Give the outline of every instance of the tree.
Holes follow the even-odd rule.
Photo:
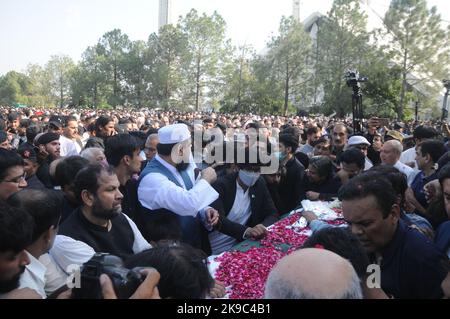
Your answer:
[[[105,56],[100,53],[102,51],[98,44],[92,47],[88,47],[82,56],[82,59],[73,73],[71,86],[72,92],[72,101],[75,105],[84,106],[92,106],[96,108],[107,104],[107,99],[110,94],[108,90],[108,85],[106,76],[106,72],[103,67],[105,63]]]
[[[346,70],[353,69],[361,69],[367,62],[367,52],[371,52],[368,43],[370,35],[366,32],[367,16],[360,10],[359,1],[353,0],[335,0],[331,10],[326,18],[324,19],[317,36],[317,51],[316,56],[318,60],[315,64],[317,65],[316,71],[318,80],[323,88],[324,92],[324,106],[323,113],[329,113],[336,112],[338,117],[342,117],[350,111],[351,101],[351,91],[346,86],[344,75]]]
[[[428,90],[432,88],[428,85],[441,80],[448,70],[448,65],[450,61],[449,50],[449,43],[446,31],[441,28],[441,18],[435,6],[428,10],[426,0],[392,0],[384,19],[384,23],[387,29],[385,33],[388,39],[386,46],[391,54],[393,59],[401,68],[402,87],[401,88],[400,99],[397,110],[399,119],[404,118],[405,99],[408,88],[408,85],[414,86],[420,83],[427,86]]]
[[[175,26],[171,25],[166,25],[161,28],[158,35],[154,34],[149,37],[149,49],[150,51],[148,60],[150,68],[153,72],[151,81],[153,90],[157,97],[158,103],[165,108],[174,107],[179,107],[182,105],[181,101],[183,81],[183,76],[182,69],[188,55],[187,40],[186,36],[182,31],[179,25]]]
[[[28,96],[31,91],[31,82],[28,77],[24,74],[14,71],[10,71],[5,75],[0,78],[0,104],[11,105],[16,103],[27,104],[28,102]]]
[[[255,106],[251,109],[260,114],[266,113],[269,114],[279,114],[284,102],[283,95],[283,88],[284,83],[278,79],[278,76],[272,70],[272,66],[265,56],[258,56],[252,63],[252,68],[255,80],[251,82],[252,86],[251,85],[252,99]]]
[[[44,107],[54,104],[54,97],[52,93],[52,88],[49,77],[48,73],[39,65],[35,64],[29,64],[26,70],[26,74],[31,82],[31,92],[30,92],[28,104],[33,106],[37,106]]]
[[[240,112],[244,113],[249,112],[254,112],[254,104],[253,89],[255,86],[255,79],[252,66],[252,63],[255,58],[255,53],[252,47],[248,45],[240,46],[240,54],[233,59],[232,63],[228,63],[228,67],[224,71],[226,85],[225,86],[225,93],[221,103],[221,105],[224,111],[233,112]]]
[[[209,97],[213,97],[217,92],[217,80],[220,75],[223,64],[231,50],[230,48],[229,41],[225,41],[226,24],[222,17],[215,11],[211,17],[204,14],[199,16],[196,10],[192,9],[180,22],[181,28],[188,42],[187,46],[188,50],[183,70],[184,74],[185,100],[191,101],[197,111],[202,103],[201,101],[204,93],[209,91]]]
[[[143,41],[133,41],[130,46],[130,51],[125,55],[122,63],[123,67],[125,84],[127,95],[127,99],[132,103],[130,104],[135,105],[141,108],[143,104],[144,98],[144,94],[146,89],[145,76],[145,56],[147,49],[146,43]]]
[[[122,82],[124,74],[122,67],[125,54],[130,50],[130,41],[127,35],[122,33],[120,29],[115,29],[103,35],[98,44],[98,53],[104,57],[102,65],[102,70],[106,75],[107,82],[112,86],[112,95],[108,96],[108,101],[111,105],[116,106],[123,103],[124,99],[122,95]]]
[[[279,35],[271,40],[268,45],[269,51],[267,55],[268,61],[272,67],[272,71],[277,75],[277,79],[283,82],[283,115],[287,115],[290,98],[295,98],[304,87],[312,78],[312,70],[310,66],[311,61],[312,45],[311,38],[305,31],[303,25],[298,22],[292,17],[289,18],[283,17],[280,23],[279,31]]]
[[[47,74],[53,96],[54,96],[55,105],[59,104],[61,108],[69,101],[68,99],[70,91],[70,77],[72,72],[75,65],[72,59],[69,56],[62,55],[58,56],[52,56],[46,65],[45,70]]]

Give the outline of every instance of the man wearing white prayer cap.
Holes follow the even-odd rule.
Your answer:
[[[364,154],[365,158],[365,164],[364,171],[366,171],[370,169],[373,165],[369,158],[367,157],[368,151],[369,146],[371,145],[370,143],[365,137],[357,135],[354,135],[349,138],[347,144],[348,148],[355,148],[359,150]]]
[[[176,239],[174,238],[166,238],[164,235],[181,230],[181,240],[190,244],[195,247],[203,249],[206,253],[210,254],[210,247],[207,233],[205,227],[210,228],[218,222],[218,212],[212,208],[208,206],[218,198],[218,194],[211,185],[217,178],[214,169],[208,168],[202,171],[198,179],[195,178],[195,164],[190,162],[191,154],[191,134],[186,124],[175,124],[165,126],[158,131],[159,143],[157,147],[157,154],[147,165],[141,174],[138,190],[138,198],[142,206],[142,214],[145,221],[145,228],[142,232],[148,241],[157,241],[163,239]]]

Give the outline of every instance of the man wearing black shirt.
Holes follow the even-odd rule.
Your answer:
[[[36,174],[40,181],[48,188],[53,189],[54,185],[50,175],[50,164],[56,159],[60,158],[60,144],[59,140],[60,136],[58,133],[45,133],[39,137],[36,143],[39,148],[40,165],[38,170]]]
[[[300,202],[305,196],[305,169],[302,164],[298,161],[294,155],[295,152],[298,147],[298,137],[294,134],[281,132],[279,136],[280,164],[286,168],[286,173],[281,176],[279,187],[279,194],[283,205],[280,215],[287,213],[299,206]]]
[[[122,214],[121,201],[123,197],[119,190],[120,184],[116,175],[112,169],[106,169],[98,164],[85,167],[77,174],[74,185],[78,199],[83,205],[75,210],[61,226],[58,234],[64,236],[64,240],[56,238],[53,254],[60,254],[69,253],[65,250],[74,244],[67,238],[82,242],[97,252],[109,253],[124,258],[151,247],[141,234],[134,223],[126,215]],[[71,251],[73,264],[80,263]]]
[[[121,205],[123,213],[129,217],[135,222],[139,229],[142,229],[142,222],[138,213],[140,206],[137,195],[137,189],[138,183],[137,179],[132,177],[140,173],[142,159],[140,156],[140,146],[138,141],[134,136],[127,134],[119,134],[109,138],[106,142],[105,147],[105,155],[108,162],[114,169],[120,184],[119,189],[123,196]]]
[[[376,178],[371,174],[363,174],[352,179],[339,190],[339,198],[342,202],[342,206],[344,217],[353,233],[357,235],[372,261],[380,266],[381,274],[381,288],[387,294],[396,298],[441,298],[443,294],[440,285],[448,273],[441,266],[445,256],[439,252],[435,246],[426,237],[416,230],[407,226],[400,218],[400,208],[398,204],[397,197],[391,183],[382,176]]]
[[[80,202],[76,199],[76,192],[74,189],[73,183],[78,172],[83,168],[89,165],[89,161],[79,156],[72,156],[62,159],[57,165],[55,171],[54,179],[56,184],[60,186],[63,194],[63,204],[62,215],[60,223],[63,223],[72,213],[76,209],[80,206]]]

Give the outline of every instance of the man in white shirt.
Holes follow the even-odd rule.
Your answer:
[[[415,142],[415,147],[410,148],[402,152],[402,154],[400,158],[400,162],[413,168],[417,174],[419,170],[417,163],[415,159],[416,155],[416,147],[425,141],[435,138],[437,136],[437,132],[431,127],[419,126],[414,129],[413,135]]]
[[[163,127],[158,131],[159,143],[157,147],[158,154],[147,165],[141,174],[138,190],[138,198],[143,208],[142,213],[147,229],[145,233],[146,238],[157,241],[164,238],[152,238],[152,229],[158,228],[158,224],[170,223],[169,219],[180,225],[182,240],[197,248],[201,248],[208,253],[210,248],[202,223],[211,228],[218,220],[218,212],[208,206],[218,198],[218,193],[210,186],[216,179],[216,174],[213,168],[206,168],[196,179],[194,163],[190,162],[191,156],[191,135],[186,124],[174,124]]]
[[[20,279],[20,288],[29,288],[35,290],[43,299],[47,298],[46,289],[45,291],[47,267],[40,261],[40,257],[47,253],[52,246],[58,229],[58,225],[61,217],[61,210],[63,203],[62,196],[57,192],[45,189],[26,189],[21,192],[16,193],[8,199],[8,203],[12,206],[23,210],[29,214],[34,220],[33,227],[32,243],[24,249],[30,261]],[[62,287],[65,278],[61,278],[60,282]]]
[[[37,298],[41,297],[33,290],[27,289],[18,289],[21,276],[25,270],[25,266],[31,263],[24,248],[30,243],[33,231],[33,220],[31,216],[23,210],[12,207],[0,201],[0,299],[7,298]]]
[[[411,186],[416,174],[412,168],[404,164],[399,161],[403,150],[403,146],[399,141],[395,140],[390,140],[385,142],[381,150],[380,155],[381,160],[383,165],[384,164],[393,166],[401,172],[405,174],[407,178],[408,186]]]
[[[74,156],[78,155],[81,151],[82,147],[81,142],[78,141],[78,122],[76,118],[72,116],[68,116],[65,121],[65,125],[64,128],[63,133],[60,137],[59,142],[60,140],[60,155],[64,157],[67,156]]]
[[[234,157],[239,168],[239,172],[229,174],[218,179],[213,185],[216,190],[219,194],[219,198],[211,205],[219,211],[220,215],[219,221],[213,232],[209,234],[213,254],[219,254],[229,249],[234,245],[243,240],[248,238],[257,239],[261,239],[267,235],[267,231],[266,227],[274,223],[278,218],[277,210],[264,180],[260,175],[262,162],[252,163],[250,155],[253,152],[259,154],[258,147],[251,150],[245,147],[245,162],[237,162],[239,150],[236,152]]]

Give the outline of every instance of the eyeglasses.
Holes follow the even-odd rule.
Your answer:
[[[14,183],[18,184],[26,180],[26,173],[23,174],[23,175],[16,177],[10,180],[4,180],[0,182],[10,183]]]
[[[319,145],[314,147],[318,150],[323,150],[325,151],[330,150],[330,145],[326,146],[327,145],[323,146],[321,146]]]

